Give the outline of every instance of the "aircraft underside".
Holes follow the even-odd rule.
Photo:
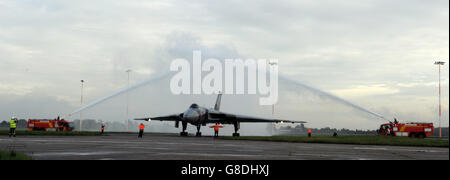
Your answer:
[[[180,136],[188,136],[188,133],[186,131],[188,123],[193,125],[197,127],[196,137],[200,137],[202,135],[200,130],[201,126],[205,126],[208,124],[232,124],[234,127],[234,131],[233,136],[240,136],[239,131],[241,122],[250,123],[282,123],[286,122],[293,123],[307,123],[303,121],[296,121],[276,119],[255,117],[254,116],[240,115],[222,112],[220,110],[221,93],[217,96],[216,104],[214,109],[209,109],[201,107],[194,103],[187,110],[182,113],[175,114],[163,116],[142,118],[137,118],[134,120],[140,120],[149,121],[154,120],[167,121],[171,121],[175,122],[175,127],[178,128],[181,122],[182,128],[182,132],[180,132]]]
[[[241,135],[238,132],[238,131],[240,128],[240,123],[238,122],[234,122],[236,123],[225,123],[228,124],[233,124],[235,132],[231,136],[238,137]],[[197,124],[195,123],[189,123],[191,124],[195,126],[196,126],[197,130],[196,135],[197,137],[201,137],[202,135],[201,130],[201,126],[206,126],[206,124],[204,123]],[[182,126],[182,132],[180,132],[180,136],[188,136],[188,132],[186,132],[187,127],[188,123],[189,122],[183,121],[181,122]],[[174,127],[178,127],[177,125]]]

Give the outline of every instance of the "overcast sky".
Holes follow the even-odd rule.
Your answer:
[[[331,0],[259,1],[248,0],[244,1],[195,1],[100,0],[72,1],[30,0],[1,0],[0,7],[0,120],[7,120],[13,115],[22,118],[44,118],[72,112],[80,106],[80,79],[86,80],[85,102],[93,101],[118,91],[127,85],[126,69],[132,69],[131,84],[138,83],[154,75],[168,71],[170,62],[176,58],[192,58],[192,50],[201,50],[205,57],[228,58],[278,58],[281,74],[331,93],[390,118],[394,116],[404,121],[431,121],[437,123],[438,68],[433,64],[436,60],[449,61],[449,0],[365,0],[343,1]],[[297,117],[307,113],[325,114],[334,111],[340,104],[321,99],[314,99],[315,95],[301,92],[301,96],[294,94],[298,91],[282,84],[289,90],[283,91],[277,110],[282,118],[287,113]],[[308,120],[311,126],[318,127],[333,126],[372,129],[379,123],[357,123],[335,119],[333,124],[328,124],[331,117],[315,117]],[[140,103],[134,102],[132,116],[144,115],[136,109],[151,109],[159,104],[171,104],[162,98],[153,98],[136,92],[135,96],[146,96],[149,101]],[[448,127],[448,64],[442,67],[443,103],[443,125]],[[297,102],[314,101],[317,105],[299,110],[295,102],[287,103],[288,98]],[[122,118],[123,114],[113,108],[103,113]],[[149,91],[155,88],[165,89],[169,87],[147,87]],[[259,105],[250,103],[243,109]],[[258,115],[268,115],[257,111],[251,111]],[[178,112],[177,107],[166,111]],[[360,115],[361,119],[369,119],[364,115]],[[232,104],[240,100],[226,102]],[[213,96],[209,105],[215,101]],[[152,105],[147,102],[158,102]]]

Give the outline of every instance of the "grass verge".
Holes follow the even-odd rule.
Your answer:
[[[22,153],[17,152],[13,151],[8,152],[4,151],[0,151],[0,160],[32,160],[32,158]]]
[[[421,139],[405,137],[398,137],[376,136],[340,136],[336,137],[326,136],[314,136],[310,138],[305,136],[244,136],[242,137],[221,137],[221,139],[236,140],[243,140],[266,141],[286,142],[303,143],[318,143],[341,144],[347,144],[370,145],[379,145],[402,146],[408,146],[431,147],[449,147],[449,140],[433,139]]]

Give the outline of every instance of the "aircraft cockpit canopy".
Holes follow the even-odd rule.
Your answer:
[[[191,105],[190,108],[198,108],[199,106],[198,105],[194,103],[194,104]]]

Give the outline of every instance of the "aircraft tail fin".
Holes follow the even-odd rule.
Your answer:
[[[219,111],[220,109],[221,101],[222,93],[219,93],[217,97],[216,103],[214,107],[215,110]]]

